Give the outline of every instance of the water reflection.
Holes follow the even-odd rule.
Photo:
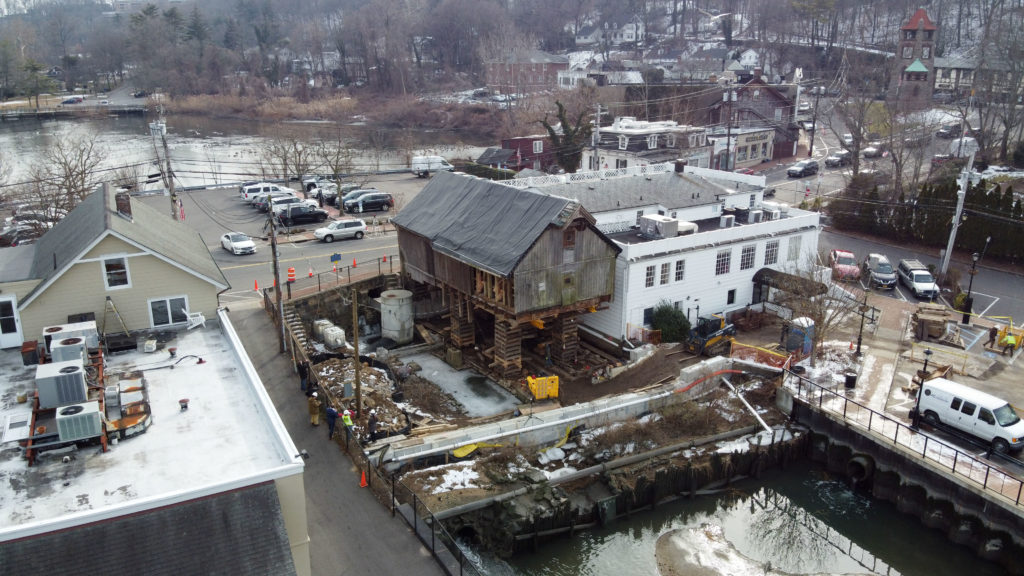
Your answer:
[[[671,574],[659,569],[656,550],[662,558],[669,543],[681,554],[675,560],[697,560],[706,574],[884,574],[889,575],[910,574],[987,576],[1003,573],[996,565],[980,560],[967,549],[950,544],[940,532],[925,528],[914,518],[900,513],[894,506],[851,492],[841,479],[833,478],[807,463],[765,476],[761,483],[743,482],[717,497],[679,500],[617,522],[606,528],[577,534],[573,539],[561,538],[549,542],[534,554],[522,554],[506,562],[483,554],[481,558],[485,574],[503,576],[592,574],[617,576]],[[674,574],[691,574],[684,565]]]

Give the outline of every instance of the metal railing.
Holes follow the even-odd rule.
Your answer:
[[[957,448],[942,441],[923,434],[913,427],[847,397],[835,390],[815,383],[790,371],[789,388],[809,407],[841,417],[845,422],[879,436],[914,453],[919,457],[933,463],[958,478],[973,482],[989,493],[994,493],[1016,506],[1020,506],[1024,485],[1024,480]]]

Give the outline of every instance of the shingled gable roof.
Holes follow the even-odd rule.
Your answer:
[[[89,195],[60,222],[37,241],[31,276],[43,280],[21,303],[22,308],[44,291],[71,265],[106,236],[112,235],[151,253],[157,257],[220,288],[227,288],[229,284],[198,233],[182,223],[172,220],[169,216],[133,199],[131,201],[132,216],[131,220],[118,214],[115,205],[115,191],[104,185],[101,189]]]
[[[271,482],[251,487],[77,527],[3,543],[0,547],[0,566],[12,567],[12,571],[22,575],[93,574],[110,573],[112,566],[120,566],[130,572],[153,575],[216,574],[227,576],[259,574],[296,575],[276,488]]]
[[[510,187],[500,183],[460,174],[438,173],[392,221],[399,227],[431,240],[432,249],[502,277],[509,277],[517,264],[548,226],[561,226],[567,222],[562,212],[577,210],[576,203],[568,199]]]

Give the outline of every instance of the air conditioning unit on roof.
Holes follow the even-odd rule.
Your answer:
[[[781,210],[776,209],[766,211],[768,221],[769,220],[779,220],[781,216]]]
[[[59,408],[56,415],[57,425],[60,441],[67,442],[95,438],[101,436],[103,432],[101,415],[99,408],[99,402],[95,401],[70,405]]]
[[[95,320],[91,321],[51,326],[43,328],[42,333],[47,352],[50,352],[53,340],[61,340],[66,338],[79,337],[84,338],[87,347],[96,349],[99,345],[99,337]]]
[[[720,218],[720,228],[728,228],[733,227],[735,220],[735,216],[731,214],[727,215],[722,215]]]
[[[52,341],[50,346],[51,350],[51,358],[52,362],[61,362],[79,360],[84,364],[88,362],[88,354],[84,337],[72,337]]]
[[[82,361],[79,359],[65,362],[55,362],[37,365],[36,374],[36,386],[38,390],[39,405],[40,409],[48,409],[69,404],[81,403],[87,400],[87,387],[86,376]]]

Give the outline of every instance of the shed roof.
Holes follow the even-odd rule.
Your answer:
[[[438,173],[393,220],[394,225],[431,240],[434,250],[500,276],[508,277],[528,250],[548,226],[565,224],[562,219],[567,211],[576,209],[576,204],[568,199],[540,193],[535,190],[521,190],[500,183],[456,173]]]

